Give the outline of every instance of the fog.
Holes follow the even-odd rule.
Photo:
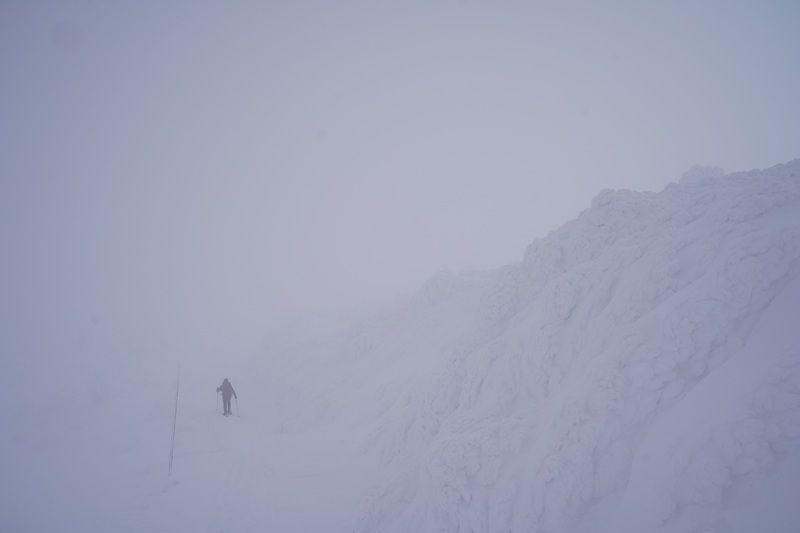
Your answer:
[[[83,347],[96,329],[115,347],[158,342],[175,348],[220,355],[251,350],[265,331],[296,312],[361,305],[412,292],[439,269],[492,268],[520,259],[527,244],[577,215],[602,188],[660,189],[695,164],[717,165],[729,171],[763,168],[800,156],[800,59],[800,8],[793,2],[673,2],[659,6],[634,2],[470,2],[254,2],[2,3],[0,9],[0,251],[2,352],[12,358]]]

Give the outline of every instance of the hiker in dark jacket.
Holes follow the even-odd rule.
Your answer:
[[[217,388],[217,392],[222,392],[223,400],[224,415],[228,415],[232,414],[231,407],[231,396],[238,398],[230,382],[225,378],[221,386]]]

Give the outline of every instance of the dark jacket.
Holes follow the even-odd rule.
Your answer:
[[[229,381],[225,379],[220,387],[217,388],[217,392],[222,392],[224,398],[225,397],[230,398],[231,395],[238,399],[234,389]]]

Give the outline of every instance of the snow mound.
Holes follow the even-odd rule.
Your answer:
[[[323,426],[359,427],[369,432],[368,448],[379,451],[383,466],[351,529],[362,532],[441,531],[586,532],[593,531],[751,531],[747,524],[770,524],[769,531],[797,531],[800,517],[789,494],[800,494],[800,334],[794,323],[800,312],[800,160],[769,169],[723,176],[722,170],[696,167],[661,192],[602,191],[579,217],[531,244],[520,262],[480,275],[436,274],[408,304],[315,333],[304,328],[269,339],[254,367],[276,405],[275,427],[288,432]]]
[[[716,179],[725,176],[725,171],[718,167],[696,165],[683,174],[679,183],[686,184],[712,182]]]

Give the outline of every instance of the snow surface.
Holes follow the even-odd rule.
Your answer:
[[[725,175],[720,169],[696,167],[660,192],[602,191],[579,217],[529,245],[521,261],[489,272],[436,273],[410,300],[352,317],[305,317],[266,338],[256,357],[235,370],[183,363],[173,475],[166,479],[178,355],[145,346],[123,353],[111,347],[52,357],[44,367],[20,360],[10,369],[17,377],[3,391],[0,531],[177,531],[534,532],[800,532],[800,163],[800,159],[772,169]],[[238,391],[242,417],[223,417],[212,405],[215,389],[227,375]]]

